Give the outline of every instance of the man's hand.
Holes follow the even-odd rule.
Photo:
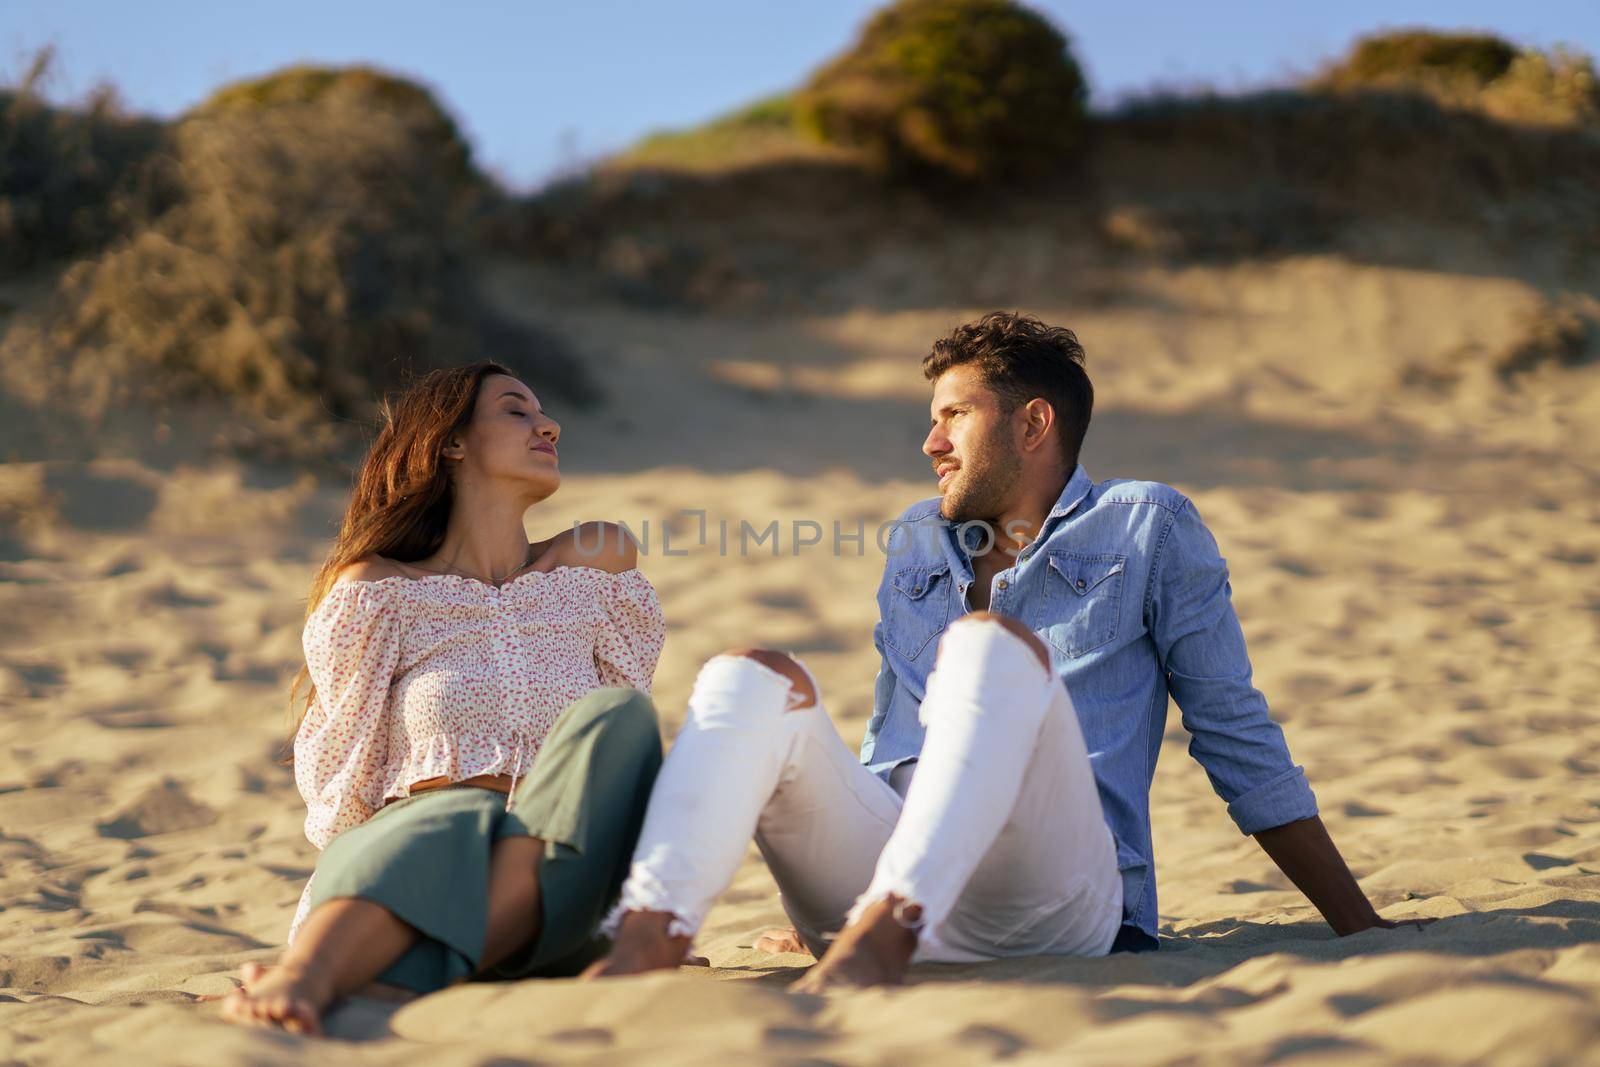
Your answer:
[[[1398,921],[1381,918],[1367,899],[1336,848],[1319,817],[1311,817],[1260,832],[1254,837],[1274,862],[1309,899],[1339,936],[1346,936],[1372,928],[1393,929],[1409,925],[1420,927],[1435,920],[1423,918]]]
[[[754,948],[761,951],[777,954],[784,953],[811,955],[810,951],[802,941],[797,931],[793,927],[786,929],[774,929],[766,931],[755,941]]]
[[[1336,932],[1341,937],[1361,932],[1367,929],[1377,928],[1386,929],[1399,929],[1405,927],[1413,927],[1420,930],[1424,926],[1437,921],[1435,917],[1418,917],[1402,920],[1390,920],[1374,915],[1371,921],[1365,925],[1356,925],[1345,928],[1334,927]]]

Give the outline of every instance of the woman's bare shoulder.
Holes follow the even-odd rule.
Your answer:
[[[374,582],[394,577],[412,577],[408,569],[398,562],[374,555],[366,557],[351,564],[339,571],[334,580],[335,585],[350,582]]]
[[[565,565],[593,568],[618,573],[632,569],[637,565],[637,547],[620,525],[611,522],[591,521],[582,523],[551,538],[534,544],[539,569],[546,570]]]

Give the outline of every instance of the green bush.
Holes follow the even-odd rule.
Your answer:
[[[1600,122],[1600,85],[1592,59],[1579,51],[1558,47],[1550,50],[1522,49],[1494,35],[1449,33],[1414,29],[1373,34],[1357,41],[1348,54],[1328,67],[1313,85],[1338,90],[1396,90],[1421,93],[1447,105],[1474,109],[1503,120],[1549,125],[1582,125]]]
[[[316,106],[373,117],[384,116],[404,124],[420,147],[434,155],[442,175],[452,181],[466,182],[474,177],[470,149],[456,122],[431,91],[414,81],[367,66],[330,67],[297,65],[257,78],[239,81],[220,88],[190,113],[196,117],[257,114],[274,108]]]
[[[1373,33],[1358,40],[1347,55],[1327,72],[1329,83],[1339,87],[1394,84],[1402,82],[1467,84],[1480,89],[1507,73],[1519,50],[1505,39],[1486,34],[1443,33],[1419,29]]]
[[[1086,84],[1063,36],[1044,18],[1008,0],[900,0],[874,15],[853,47],[817,71],[796,98],[797,119],[805,131],[827,142],[858,150],[877,168],[896,175],[939,174],[967,181],[1034,178],[1065,166],[1083,139]]]

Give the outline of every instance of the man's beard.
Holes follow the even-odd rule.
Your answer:
[[[1003,428],[990,438],[979,443],[964,461],[941,500],[940,513],[945,520],[959,523],[980,520],[994,520],[1004,511],[1021,477],[1021,459],[1012,448]]]

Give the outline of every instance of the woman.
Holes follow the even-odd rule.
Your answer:
[[[303,640],[311,689],[292,737],[296,783],[307,805],[306,836],[322,851],[277,965],[245,967],[243,986],[224,999],[223,1015],[234,1021],[312,1033],[334,1000],[376,982],[421,994],[467,979],[573,974],[598,955],[595,928],[618,893],[662,752],[648,691],[665,633],[659,602],[617,527],[599,523],[529,544],[523,514],[558,489],[557,425],[529,389],[500,365],[484,362],[428,374],[385,410],[384,426],[364,462],[336,544],[313,584]]]

